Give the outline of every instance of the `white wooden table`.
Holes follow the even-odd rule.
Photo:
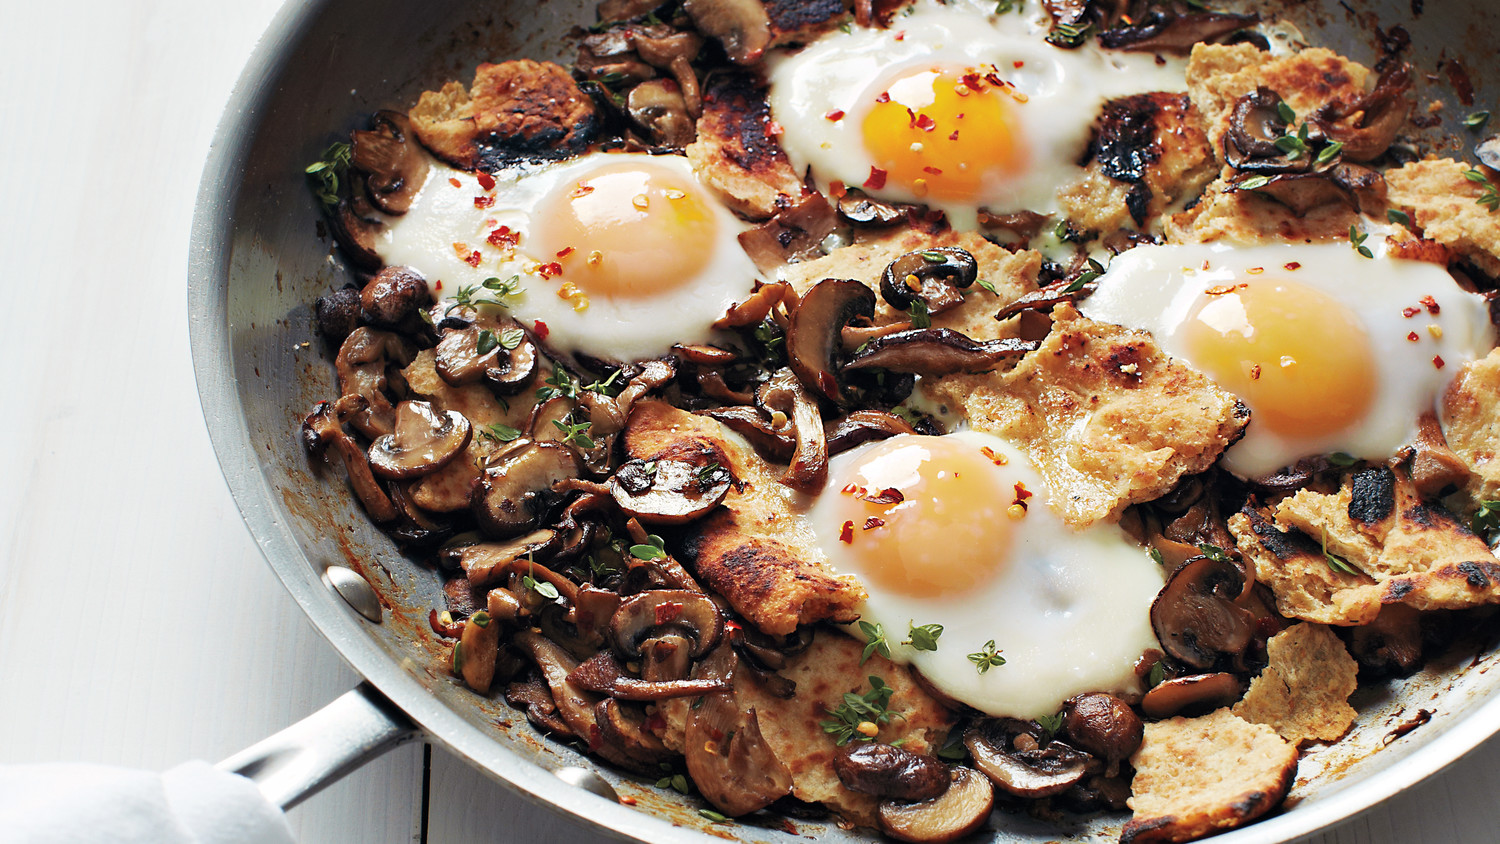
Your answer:
[[[47,3],[0,0],[0,203],[0,361],[0,762],[88,761],[158,769],[192,758],[218,760],[324,705],[357,681],[281,588],[249,537],[219,474],[198,408],[188,351],[185,294],[189,222],[200,169],[218,114],[250,49],[277,7],[277,0],[130,0]],[[580,826],[525,804],[444,751],[412,744],[368,766],[289,814],[302,842],[512,842],[592,840]],[[1353,844],[1500,841],[1500,741],[1493,741],[1442,775],[1312,841]]]

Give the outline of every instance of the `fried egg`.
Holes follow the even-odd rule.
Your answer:
[[[773,65],[769,100],[788,158],[799,172],[808,167],[823,186],[836,181],[888,200],[928,205],[943,210],[956,228],[974,229],[980,207],[996,213],[1028,210],[1045,213],[1057,211],[1056,189],[1081,173],[1077,163],[1086,150],[1095,117],[1105,99],[1142,91],[1183,91],[1182,66],[1176,59],[1159,66],[1152,55],[1105,53],[1090,45],[1067,51],[1043,42],[1045,13],[1026,19],[1020,13],[992,14],[993,5],[956,1],[950,4],[919,3],[909,15],[898,15],[887,29],[872,28],[830,33],[804,50]]]
[[[438,300],[453,300],[463,292],[494,299],[494,284],[516,277],[520,292],[504,297],[513,315],[535,328],[553,349],[619,361],[647,358],[666,352],[674,342],[704,342],[711,337],[711,323],[751,289],[757,272],[736,238],[746,227],[699,183],[684,157],[594,153],[561,163],[484,176],[433,164],[430,176],[406,215],[389,220],[376,249],[386,264],[410,266],[424,274]]]
[[[992,436],[968,430],[942,436],[900,435],[846,452],[831,459],[828,483],[809,513],[813,529],[833,568],[860,578],[869,596],[860,609],[862,624],[881,626],[895,661],[915,667],[937,690],[991,715],[1029,718],[1053,714],[1069,696],[1090,691],[1128,692],[1140,690],[1133,667],[1147,649],[1158,646],[1149,622],[1149,606],[1164,583],[1161,569],[1115,525],[1101,523],[1081,531],[1067,527],[1046,502],[1044,481],[1022,451]],[[935,651],[915,647],[911,627],[941,624]]]
[[[1431,410],[1454,373],[1467,361],[1483,356],[1495,343],[1485,300],[1461,289],[1442,266],[1384,256],[1363,257],[1346,243],[1232,247],[1224,245],[1143,246],[1118,255],[1081,309],[1088,317],[1150,331],[1166,352],[1193,365],[1248,405],[1252,416],[1244,438],[1226,451],[1222,465],[1241,477],[1261,477],[1310,455],[1341,453],[1368,460],[1384,460],[1415,437],[1418,417]]]

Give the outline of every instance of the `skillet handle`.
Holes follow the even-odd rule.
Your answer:
[[[417,729],[410,719],[371,685],[364,682],[309,716],[217,764],[215,768],[251,779],[268,801],[286,811],[371,760],[417,735]]]

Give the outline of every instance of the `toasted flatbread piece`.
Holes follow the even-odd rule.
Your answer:
[[[820,723],[832,719],[829,713],[841,704],[845,693],[861,695],[869,691],[868,676],[879,676],[893,691],[888,708],[892,715],[888,724],[882,725],[876,740],[888,743],[902,740],[901,746],[916,753],[932,753],[944,743],[952,714],[917,683],[910,671],[875,654],[861,667],[862,644],[845,634],[819,630],[808,649],[790,660],[780,674],[796,684],[795,695],[785,699],[776,697],[747,671],[736,672],[733,692],[742,710],[756,709],[762,735],[774,753],[792,772],[792,795],[806,801],[826,805],[854,824],[876,826],[877,797],[845,789],[833,769],[832,761],[838,747]],[[691,698],[663,702],[658,709],[667,723],[662,739],[669,748],[682,750]]]
[[[792,168],[772,129],[772,121],[764,82],[750,72],[733,72],[718,76],[709,81],[703,97],[703,112],[697,123],[697,139],[684,150],[700,180],[717,191],[731,208],[752,219],[765,220],[806,192],[801,178]]]
[[[1476,202],[1485,192],[1483,186],[1468,179],[1464,174],[1471,169],[1470,164],[1450,159],[1433,159],[1409,163],[1385,172],[1389,204],[1406,212],[1425,237],[1447,247],[1491,276],[1500,275],[1500,213]]]
[[[425,91],[409,114],[418,139],[433,153],[452,165],[466,169],[493,169],[516,157],[553,157],[582,151],[593,139],[600,123],[592,100],[577,86],[567,69],[553,63],[522,59],[495,64],[481,63],[469,89],[453,80],[438,91]]]
[[[1303,490],[1279,503],[1272,514],[1249,506],[1228,521],[1239,548],[1254,565],[1257,579],[1273,590],[1278,611],[1285,616],[1326,624],[1357,625],[1372,622],[1384,604],[1401,603],[1420,610],[1466,608],[1500,601],[1500,564],[1485,543],[1442,506],[1422,502],[1405,472],[1379,467],[1351,474],[1337,493],[1327,494]],[[1354,572],[1338,571],[1325,555],[1325,550]]]
[[[713,419],[699,416],[658,401],[637,403],[625,432],[625,448],[633,459],[690,459],[700,453],[728,469],[736,480],[721,509],[689,526],[684,561],[709,588],[725,597],[736,611],[767,634],[789,634],[798,626],[824,620],[852,621],[858,616],[854,608],[867,594],[856,578],[835,575],[815,543],[811,529],[795,511],[792,491],[777,481],[781,473]]]
[[[1443,410],[1444,431],[1448,445],[1465,463],[1472,472],[1466,491],[1477,501],[1500,500],[1500,461],[1496,461],[1496,449],[1500,442],[1500,348],[1481,359],[1466,363],[1450,385],[1444,397]]]
[[[959,233],[948,231],[933,235],[902,227],[894,231],[834,250],[824,257],[784,266],[778,273],[779,278],[792,284],[799,296],[825,278],[855,279],[877,292],[875,323],[881,325],[909,321],[909,315],[890,306],[879,294],[880,278],[889,264],[904,253],[941,247],[958,247],[970,252],[978,265],[978,277],[994,286],[994,294],[976,284],[970,287],[962,304],[932,317],[932,327],[953,329],[979,341],[1016,336],[1014,318],[1003,323],[994,319],[995,312],[1037,288],[1036,281],[1042,262],[1041,253],[1029,251],[1010,252],[971,232]]]
[[[1082,229],[1104,232],[1125,228],[1144,230],[1177,200],[1197,195],[1217,175],[1218,167],[1198,114],[1185,94],[1147,93],[1106,101],[1096,122],[1083,177],[1059,190],[1059,199],[1069,220]]]
[[[1128,804],[1135,814],[1122,830],[1121,844],[1152,842],[1184,842],[1243,825],[1279,805],[1293,781],[1297,764],[1297,749],[1280,738],[1271,727],[1247,722],[1225,708],[1193,719],[1178,717],[1146,725],[1143,742],[1130,761],[1136,771]]]
[[[1053,329],[1037,351],[1027,354],[1011,371],[947,377],[929,387],[929,397],[962,410],[973,426],[1024,446],[1051,489],[1050,504],[1074,527],[1117,517],[1128,504],[1152,500],[1170,490],[1181,477],[1205,470],[1241,435],[1250,415],[1242,404],[1195,370],[1165,355],[1149,334],[1087,319],[1069,305],[1055,307]]]
[[[1310,741],[1335,741],[1343,735],[1354,721],[1357,714],[1347,701],[1356,687],[1357,665],[1339,638],[1327,626],[1300,622],[1272,637],[1267,644],[1269,661],[1267,667],[1254,679],[1245,695],[1233,708],[1234,714],[1252,723],[1268,724],[1283,738],[1295,746]]]

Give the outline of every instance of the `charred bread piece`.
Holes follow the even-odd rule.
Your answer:
[[[747,72],[730,72],[715,77],[707,83],[703,99],[703,112],[697,123],[697,139],[686,148],[686,153],[700,179],[718,192],[730,207],[749,218],[760,220],[768,218],[806,192],[801,178],[792,168],[774,130],[764,82],[755,74]]]
[[[1178,717],[1146,725],[1142,744],[1130,760],[1136,772],[1132,784],[1133,795],[1126,801],[1135,814],[1122,830],[1121,844],[1188,841],[1246,824],[1274,808],[1284,798],[1296,774],[1297,749],[1280,738],[1269,726],[1246,722],[1225,708],[1193,719]]]
[[[1500,213],[1477,202],[1485,193],[1485,187],[1464,175],[1472,169],[1466,163],[1449,159],[1412,162],[1385,172],[1390,205],[1406,212],[1425,238],[1445,246],[1491,276],[1500,276]]]

